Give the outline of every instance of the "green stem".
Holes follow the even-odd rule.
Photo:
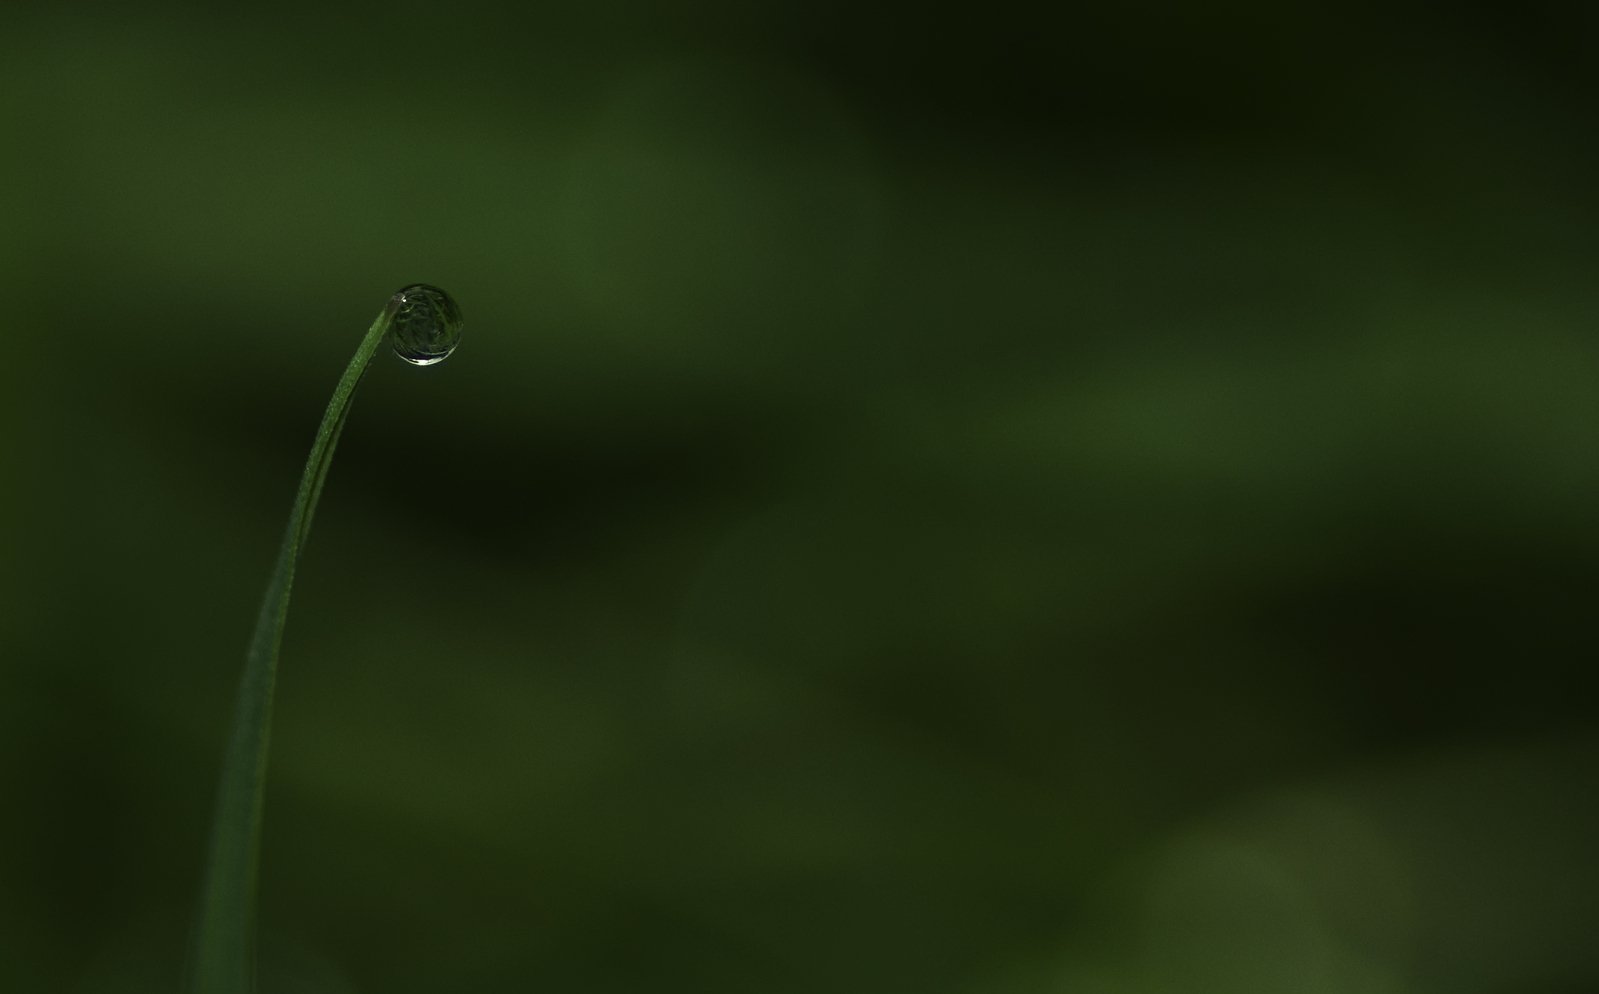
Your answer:
[[[355,390],[388,331],[402,298],[396,293],[370,327],[336,387],[315,438],[262,604],[238,689],[233,723],[220,777],[205,880],[201,895],[189,976],[192,994],[244,994],[254,989],[254,912],[261,833],[263,794],[277,664],[293,579],[337,441],[346,421]]]

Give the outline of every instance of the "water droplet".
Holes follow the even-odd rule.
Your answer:
[[[393,349],[400,358],[415,365],[423,366],[435,364],[448,357],[459,344],[463,327],[463,319],[458,305],[443,289],[426,284],[415,284],[397,291],[394,296],[396,307],[391,326]]]

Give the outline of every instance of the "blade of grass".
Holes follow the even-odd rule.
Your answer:
[[[397,292],[372,324],[338,383],[314,439],[273,570],[265,592],[237,693],[233,722],[221,772],[206,871],[192,946],[189,985],[193,994],[243,994],[253,989],[254,908],[260,845],[263,793],[278,658],[294,574],[339,437],[345,425],[355,391],[387,332],[403,299]]]

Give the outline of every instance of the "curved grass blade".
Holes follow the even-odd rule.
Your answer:
[[[304,546],[338,438],[343,430],[355,391],[405,299],[405,291],[396,292],[368,330],[337,385],[316,434],[260,610],[237,693],[233,722],[220,777],[207,865],[191,953],[188,988],[195,994],[243,994],[254,989],[253,945],[255,896],[260,844],[263,793],[278,656],[297,562]]]

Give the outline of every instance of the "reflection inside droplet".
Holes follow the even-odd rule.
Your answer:
[[[397,303],[391,326],[393,350],[400,358],[412,364],[422,366],[435,364],[448,357],[459,344],[463,327],[463,319],[458,306],[445,290],[426,284],[414,284],[401,289],[394,295]]]

